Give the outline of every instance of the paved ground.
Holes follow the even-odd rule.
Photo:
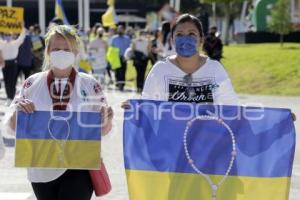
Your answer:
[[[136,94],[128,93],[122,94],[109,91],[107,95],[109,101],[114,108],[116,118],[114,121],[114,130],[112,134],[103,139],[103,154],[113,186],[112,192],[105,197],[98,199],[109,200],[128,200],[125,175],[124,173],[122,151],[122,118],[123,112],[120,108],[120,102],[129,98],[135,98]],[[13,167],[14,152],[14,148],[8,148],[4,159],[0,161],[0,200],[10,200],[8,199],[17,200],[17,199],[24,200],[35,200],[31,188],[26,178],[26,171],[23,169],[17,169]],[[291,108],[297,115],[299,119],[295,124],[299,134],[300,132],[300,97],[272,97],[254,96],[240,95],[241,99],[243,103],[250,103],[250,105],[261,103],[269,107],[284,107]],[[300,190],[300,147],[297,145],[292,181],[290,200],[299,200]],[[5,100],[1,99],[4,95],[2,90],[0,90],[0,111],[4,113],[6,109],[3,105]],[[298,136],[297,143],[299,144],[300,140]]]

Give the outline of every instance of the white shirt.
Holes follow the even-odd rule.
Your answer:
[[[89,47],[89,51],[92,55],[92,60],[93,68],[96,69],[104,69],[107,67],[106,52],[107,45],[105,41],[101,39],[98,38],[90,42]]]
[[[230,105],[237,105],[238,101],[237,95],[235,93],[230,80],[223,66],[218,62],[207,58],[206,63],[192,74],[192,82],[188,85],[183,76],[188,75],[170,61],[168,57],[166,60],[157,62],[152,69],[146,79],[144,89],[142,94],[142,98],[145,99],[166,101],[185,102],[208,103]],[[189,96],[189,91],[192,90],[192,96]]]
[[[92,112],[99,112],[102,105],[106,104],[106,100],[103,94],[100,86],[98,82],[90,75],[82,73],[77,73],[76,77],[73,91],[66,111],[74,111],[81,112],[79,111]],[[24,98],[24,97],[33,101],[36,110],[41,111],[48,111],[52,110],[52,100],[50,96],[48,91],[47,80],[47,76],[48,72],[41,72],[31,76],[25,81],[24,85],[19,94],[19,95],[15,97],[14,101]],[[50,169],[32,168],[28,168],[28,177],[29,181],[34,182],[48,182],[56,179],[62,175],[67,169]]]
[[[23,42],[25,38],[26,34],[25,35],[25,30],[24,28],[20,35],[16,40],[9,41],[0,40],[0,50],[2,51],[3,59],[6,60],[12,60],[17,58],[19,50],[19,48]]]
[[[135,46],[135,50],[136,50],[143,53],[145,56],[149,56],[148,55],[149,41],[145,38],[139,38],[133,41],[133,42]]]

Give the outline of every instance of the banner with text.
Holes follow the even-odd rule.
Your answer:
[[[0,6],[0,32],[9,33],[20,33],[22,30],[24,18],[23,12],[24,14],[24,9],[20,7],[8,7]]]

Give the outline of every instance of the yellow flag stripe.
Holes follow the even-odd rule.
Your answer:
[[[107,0],[107,5],[112,6],[114,5],[114,0]]]
[[[110,6],[107,10],[102,16],[102,22],[103,26],[108,27],[112,26],[116,24],[115,20],[114,11],[115,13],[114,8],[113,6]]]
[[[130,170],[126,170],[129,194],[130,194],[130,200],[201,200],[212,199],[212,194],[211,189],[207,181],[200,175],[194,174],[167,173],[148,171]],[[290,178],[287,177],[273,178],[245,177],[229,176],[219,189],[217,195],[217,199],[222,200],[288,200],[288,193],[290,185]],[[224,176],[214,175],[209,177],[217,184]]]
[[[53,168],[61,168],[84,169],[98,169],[100,166],[100,149],[101,145],[100,141],[90,141],[74,140],[68,141],[63,144],[62,141],[46,140],[41,139],[37,140],[25,139],[16,139],[15,165],[17,167],[30,167]]]

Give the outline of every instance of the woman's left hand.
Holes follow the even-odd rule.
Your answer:
[[[101,132],[103,136],[107,135],[112,128],[112,124],[113,114],[114,116],[112,108],[109,106],[107,107],[102,107],[101,110],[102,120],[102,124],[101,128],[102,128]]]

